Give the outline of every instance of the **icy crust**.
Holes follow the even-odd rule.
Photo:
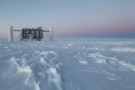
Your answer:
[[[135,79],[135,51],[134,53],[135,46],[135,42],[127,41],[114,42],[106,41],[99,41],[101,42],[95,41],[87,41],[69,42],[63,41],[65,42],[56,42],[52,43],[40,42],[10,42],[12,43],[6,42],[0,43],[0,90],[135,90],[135,85],[134,87]]]

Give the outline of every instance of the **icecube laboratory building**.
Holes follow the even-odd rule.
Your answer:
[[[34,28],[24,28],[20,30],[14,29],[13,30],[13,26],[11,26],[9,32],[9,36],[8,41],[13,41],[13,32],[16,32],[14,31],[19,32],[20,32],[20,41],[28,41],[29,40],[34,41],[32,40],[37,41],[41,41],[43,38],[43,33],[45,32],[49,32],[49,40],[52,41],[53,41],[53,28],[51,28],[47,30],[43,30],[42,27]]]

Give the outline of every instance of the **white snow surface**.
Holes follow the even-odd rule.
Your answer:
[[[95,39],[97,40],[89,39],[83,39],[78,39],[80,40],[72,39],[68,39],[51,42],[47,42],[43,41],[39,42],[34,41],[32,42],[8,42],[4,41],[0,42],[0,90],[135,90],[135,39],[125,39],[127,40],[119,39],[114,40],[110,39]]]

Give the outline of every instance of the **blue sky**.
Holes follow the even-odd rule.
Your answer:
[[[41,26],[45,28],[53,27],[55,36],[101,36],[106,35],[104,36],[115,35],[125,35],[127,36],[132,34],[133,36],[135,33],[135,0],[0,0],[0,37],[4,37],[5,38],[7,37],[7,33],[11,25],[18,29],[20,28],[27,27],[36,27]]]

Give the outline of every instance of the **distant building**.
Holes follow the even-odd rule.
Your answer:
[[[11,27],[9,31],[9,41],[13,41],[13,32],[15,31],[19,31],[20,33],[20,41],[24,40],[22,41],[26,40],[30,40],[41,41],[43,37],[43,32],[49,32],[50,34],[49,33],[50,39],[50,41],[53,41],[53,29],[51,28],[48,30],[43,30],[42,27],[34,28],[24,28],[21,30],[14,30],[12,26]]]
[[[21,35],[22,33],[21,38],[23,40],[28,40],[29,39],[34,40],[41,41],[41,40],[43,37],[43,30],[41,28],[33,29],[29,29],[25,28],[27,29],[22,29],[22,32]]]

